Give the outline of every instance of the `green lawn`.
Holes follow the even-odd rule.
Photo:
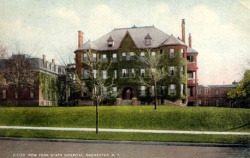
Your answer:
[[[182,107],[158,106],[156,111],[153,106],[99,106],[99,128],[106,128],[129,129],[155,129],[178,130],[211,131],[233,131],[250,132],[250,109],[241,109],[206,107]],[[6,108],[0,108],[0,125],[11,126],[32,126],[55,127],[80,127],[95,128],[95,106],[90,106],[88,107],[52,107],[18,108],[14,107]],[[169,134],[153,134],[131,133],[107,133],[102,132],[97,135],[93,132],[73,132],[51,131],[19,130],[0,130],[0,136],[5,137],[34,137],[57,138],[95,139],[124,140],[167,141],[201,142],[232,143],[249,143],[249,136],[230,136],[208,135],[191,135]]]

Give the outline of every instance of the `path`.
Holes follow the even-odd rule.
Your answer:
[[[216,135],[243,135],[250,136],[250,132],[227,132],[209,131],[188,131],[170,130],[150,130],[132,129],[115,129],[99,128],[99,131],[102,132],[118,132],[137,133],[150,133],[169,134],[197,134]],[[72,128],[54,127],[38,127],[20,126],[0,126],[0,129],[10,129],[29,130],[44,130],[63,131],[78,131],[89,132],[93,132],[97,129],[93,128]]]

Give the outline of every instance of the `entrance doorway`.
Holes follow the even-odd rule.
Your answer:
[[[135,95],[133,88],[129,87],[125,87],[122,92],[122,99],[127,100],[131,100]]]

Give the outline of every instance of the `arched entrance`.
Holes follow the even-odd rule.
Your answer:
[[[127,100],[131,100],[134,96],[135,98],[135,92],[132,87],[125,87],[122,92],[122,99]]]

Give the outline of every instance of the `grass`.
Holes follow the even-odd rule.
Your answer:
[[[175,107],[159,106],[157,110],[154,110],[153,106],[100,106],[99,115],[100,128],[134,129],[155,129],[178,130],[188,130],[211,131],[250,131],[250,110],[248,109],[215,108],[193,107]],[[0,125],[24,126],[61,127],[84,127],[95,128],[95,107],[91,107],[53,107],[21,108],[0,108]]]
[[[0,130],[0,137],[10,137],[37,138],[45,138],[68,139],[72,139],[95,140],[105,140],[138,141],[147,141],[170,142],[181,142],[204,143],[213,143],[236,144],[250,144],[250,136],[243,136],[227,135],[229,136],[221,135],[203,135],[181,134],[155,134],[149,133],[151,134],[145,133],[117,133],[101,132],[98,134],[93,133],[95,132],[83,132],[61,131],[53,131],[33,130]]]
[[[158,106],[156,111],[153,106],[99,106],[99,128],[133,129],[150,129],[173,130],[206,131],[233,131],[250,132],[250,109],[244,109],[219,108],[211,107],[180,107]],[[95,109],[94,105],[89,107],[46,107],[24,108],[20,107],[0,108],[0,125],[9,126],[31,126],[54,127],[80,127],[95,128]],[[0,129],[0,137],[21,137],[56,138],[88,139],[129,140],[152,141],[197,142],[224,143],[249,143],[249,136],[233,136],[211,135],[195,135],[165,134],[128,133],[114,133],[102,132],[97,135],[93,132],[51,131],[25,130],[4,130]]]

